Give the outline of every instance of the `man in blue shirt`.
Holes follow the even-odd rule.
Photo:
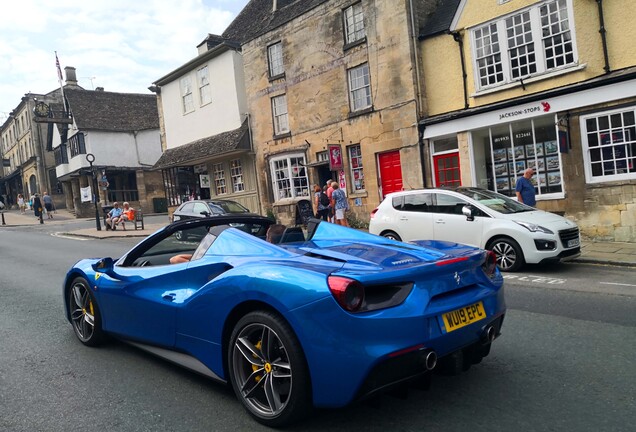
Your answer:
[[[119,203],[117,202],[113,203],[114,207],[108,212],[108,217],[106,220],[107,228],[107,230],[109,225],[111,230],[114,230],[116,224],[119,220],[123,213],[123,210],[119,207]]]
[[[535,190],[530,180],[533,176],[534,172],[533,168],[529,168],[524,171],[524,175],[517,180],[515,190],[518,201],[527,205],[534,207],[536,204],[535,194]]]

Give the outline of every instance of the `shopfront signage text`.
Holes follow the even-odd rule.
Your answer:
[[[510,119],[526,116],[531,114],[535,114],[541,112],[549,112],[551,108],[550,104],[547,102],[540,102],[538,104],[503,112],[499,114],[499,120]]]

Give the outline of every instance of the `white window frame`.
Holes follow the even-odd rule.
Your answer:
[[[281,135],[290,132],[289,123],[287,104],[286,93],[278,96],[272,97],[271,101],[272,107],[272,117],[274,128],[274,135]]]
[[[347,147],[347,151],[349,160],[350,173],[351,177],[351,184],[352,192],[357,193],[365,191],[364,172],[362,159],[361,144],[355,144]],[[356,186],[356,173],[358,173],[358,178],[361,184],[361,188]],[[354,165],[358,165],[355,168]]]
[[[369,63],[364,63],[355,67],[348,69],[347,73],[349,86],[349,92],[350,108],[351,112],[360,111],[372,107],[371,86],[370,80]]]
[[[215,195],[222,195],[227,194],[227,186],[225,178],[225,171],[222,163],[217,163],[213,165],[213,170],[215,189]]]
[[[199,100],[201,106],[211,103],[211,88],[210,84],[208,66],[206,65],[197,70],[197,75],[199,90]]]
[[[280,76],[285,73],[283,59],[282,42],[278,42],[271,45],[267,47],[268,53],[268,62],[269,74],[270,78]]]
[[[352,5],[343,10],[343,15],[345,42],[346,44],[350,44],[366,38],[366,32],[364,22],[364,15],[361,2]]]
[[[605,175],[597,176],[593,176],[592,165],[593,161],[591,155],[592,151],[597,148],[603,148],[603,146],[593,147],[589,147],[589,139],[587,127],[587,120],[592,119],[596,119],[598,127],[598,119],[602,117],[609,117],[609,129],[597,129],[596,132],[599,142],[602,140],[601,135],[615,133],[623,130],[623,138],[625,135],[624,131],[628,128],[633,128],[633,125],[624,126],[624,113],[631,112],[636,118],[636,106],[631,107],[605,111],[601,111],[580,117],[580,127],[581,139],[584,161],[584,167],[586,179],[586,183],[590,184],[603,183],[613,181],[632,180],[636,179],[636,172]],[[636,154],[629,155],[631,148],[631,143],[636,142],[636,136],[630,136],[628,141],[624,142],[627,148],[626,163],[628,168],[631,158],[632,168],[636,161]],[[611,115],[621,114],[623,127],[612,127]],[[617,159],[605,159],[606,154],[601,153],[601,169],[605,171],[605,164],[611,163]],[[613,144],[621,145],[621,141],[617,141]],[[613,148],[614,146],[604,148]]]
[[[181,103],[184,114],[194,111],[194,103],[192,91],[191,78],[188,74],[180,79],[180,86],[182,103]]]
[[[242,164],[240,159],[235,159],[230,161],[230,170],[233,192],[236,193],[245,191],[244,179],[243,175]]]
[[[294,198],[309,197],[310,192],[309,181],[307,174],[306,162],[305,155],[301,153],[294,153],[276,157],[270,158],[270,164],[272,187],[274,194],[274,201],[279,201],[285,199]]]
[[[572,5],[572,0],[548,0],[514,12],[470,29],[473,63],[473,73],[476,92],[484,91],[541,76],[549,77],[553,72],[578,68],[578,56],[574,23],[574,15]],[[572,47],[572,61],[559,66],[548,68],[543,33],[541,9],[559,3],[565,5],[563,10],[567,15],[568,28],[559,34],[570,33],[568,42]],[[507,20],[512,20],[524,14],[529,14],[531,30],[529,34],[523,33],[531,37],[536,71],[521,75],[513,78],[510,50],[522,44],[510,45],[508,36]],[[493,83],[482,84],[478,60],[497,55],[500,57],[502,79]],[[493,40],[493,34],[497,35],[498,50],[486,49],[494,44],[478,46],[478,33],[488,28],[497,30],[488,32],[484,39]],[[545,39],[550,39],[553,34],[549,34]]]

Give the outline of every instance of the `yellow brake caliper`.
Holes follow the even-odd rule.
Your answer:
[[[255,343],[255,348],[259,350],[260,351],[261,350],[262,342],[260,339],[256,345]],[[259,368],[257,365],[253,364],[252,363],[252,368],[255,373]],[[256,376],[255,379],[256,382],[259,382],[262,378],[262,376]],[[253,354],[253,357],[257,359],[259,357]]]

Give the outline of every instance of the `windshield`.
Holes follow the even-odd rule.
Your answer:
[[[456,191],[476,201],[492,210],[505,214],[533,211],[535,209],[510,198],[504,195],[489,190],[481,189],[459,189]]]
[[[216,201],[208,203],[214,214],[229,213],[246,213],[250,211],[240,204],[236,202],[232,201]],[[221,211],[218,210],[221,209]]]

